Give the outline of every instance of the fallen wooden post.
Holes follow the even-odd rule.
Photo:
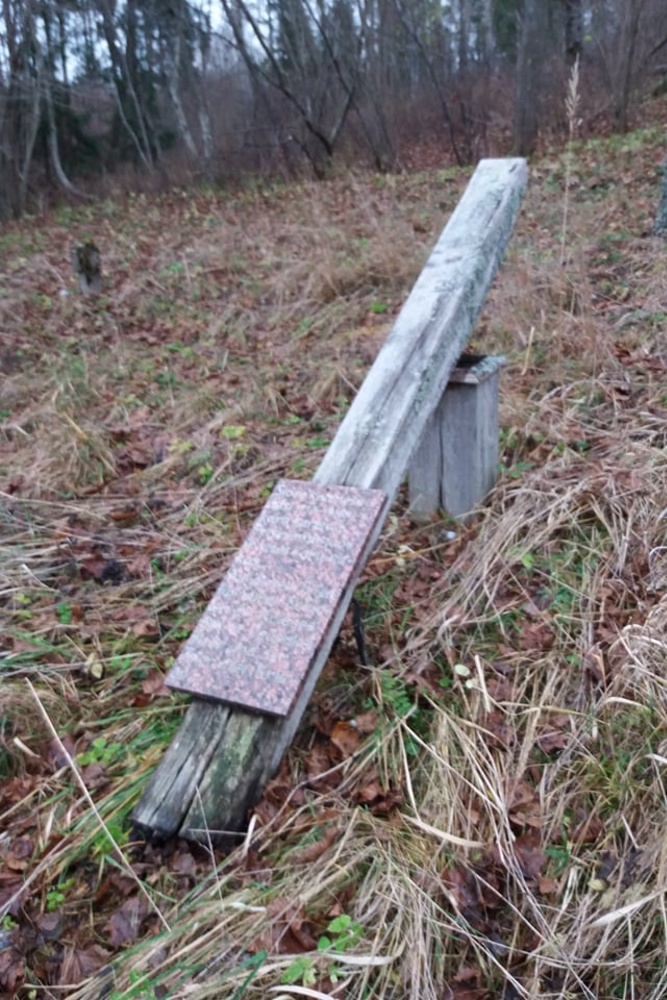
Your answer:
[[[389,335],[315,475],[315,486],[346,486],[381,491],[387,499],[369,532],[356,568],[337,596],[335,611],[310,658],[307,675],[299,680],[299,691],[287,715],[266,715],[257,711],[196,698],[189,707],[180,728],[134,810],[133,823],[148,833],[218,843],[227,841],[230,833],[242,829],[267,780],[274,773],[298,726],[353,595],[356,580],[381,531],[386,514],[469,337],[509,240],[527,178],[527,167],[523,159],[482,160],[410,294]],[[221,650],[209,649],[213,664],[220,658]],[[271,663],[262,665],[270,678]]]

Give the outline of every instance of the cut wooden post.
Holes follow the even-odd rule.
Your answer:
[[[71,260],[73,268],[78,280],[80,291],[86,294],[91,293],[100,294],[102,287],[101,262],[101,255],[96,245],[90,241],[71,249]]]
[[[409,475],[409,491],[410,509],[416,517],[428,519],[440,509],[456,517],[467,515],[479,505],[495,484],[497,477],[498,449],[498,414],[500,370],[506,359],[500,356],[463,355],[452,372],[446,389],[411,460]]]
[[[507,245],[527,179],[527,168],[524,159],[482,160],[417,281],[394,326],[313,479],[322,485],[348,485],[382,490],[391,502],[403,478],[414,450],[440,400],[443,389],[466,344]],[[353,594],[353,582],[346,589],[295,704],[287,717],[257,715],[247,710],[193,700],[175,740],[158,767],[133,814],[135,824],[148,832],[225,843],[230,832],[242,829],[269,776],[275,771],[299,724]],[[359,564],[364,565],[381,531],[384,517],[379,517]]]

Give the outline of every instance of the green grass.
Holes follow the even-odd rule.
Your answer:
[[[651,164],[662,162],[663,132],[656,128],[621,139],[573,143],[567,245],[561,244],[565,156],[559,151],[536,163],[518,227],[478,328],[481,350],[509,356],[501,393],[501,478],[472,524],[414,524],[400,495],[359,591],[370,663],[361,669],[349,620],[290,752],[257,808],[250,836],[231,852],[138,842],[130,820],[133,807],[178,727],[187,700],[164,692],[161,682],[278,477],[311,477],[467,178],[439,171],[380,178],[352,176],[317,185],[258,185],[229,197],[210,190],[68,208],[0,233],[3,324],[18,361],[0,387],[0,612],[3,632],[0,749],[3,884],[22,898],[5,916],[25,967],[17,996],[30,998],[63,973],[66,993],[76,998],[253,998],[298,986],[351,1000],[438,999],[461,990],[517,995],[662,997],[665,938],[661,907],[666,861],[662,826],[667,712],[663,679],[667,615],[656,553],[664,543],[665,399],[661,367],[665,247],[644,238],[657,197]],[[64,247],[86,233],[102,244],[105,291],[100,300],[75,294]],[[126,942],[115,939],[124,903],[142,899],[142,914]],[[35,943],[34,928],[62,910],[49,955]],[[85,960],[62,969],[67,948]],[[26,267],[39,254],[48,267]]]

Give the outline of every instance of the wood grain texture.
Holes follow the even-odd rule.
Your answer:
[[[442,396],[450,373],[467,341],[508,242],[528,175],[524,159],[482,160],[427,263],[314,478],[318,483],[380,488],[388,495],[388,504],[367,548],[365,559],[373,548],[390,504],[407,469],[413,451]],[[298,726],[351,599],[356,581],[351,582],[292,713],[286,719],[269,718],[196,700],[189,708],[181,730],[162,760],[132,816],[135,823],[145,831],[228,844],[230,832],[242,829],[268,778],[275,771]]]
[[[452,374],[447,387],[411,459],[409,473],[409,499],[411,512],[418,518],[430,519],[439,509],[463,519],[481,504],[496,482],[498,461],[498,419],[500,370],[506,359],[499,356],[485,356],[469,368],[458,367]]]
[[[248,811],[260,796],[267,781],[276,770],[299,725],[352,598],[359,574],[355,573],[343,595],[339,607],[317,655],[313,668],[304,683],[293,711],[286,717],[267,716],[224,705],[193,699],[177,734],[146,788],[132,816],[134,824],[145,833],[162,837],[177,835],[190,840],[227,846],[233,843],[233,834],[246,826]],[[361,569],[366,563],[378,539],[389,509],[388,500],[364,548],[359,565]]]
[[[482,160],[420,275],[395,324],[316,473],[314,481],[380,488],[392,498],[398,489],[413,452],[443,394],[448,378],[467,342],[509,240],[527,178],[526,162],[521,159]]]

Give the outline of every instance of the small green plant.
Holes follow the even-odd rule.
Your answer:
[[[398,678],[388,670],[380,670],[379,675],[381,697],[383,705],[389,707],[394,714],[401,718],[405,718],[413,712],[414,702],[402,680]]]
[[[336,400],[337,415],[340,420],[349,409],[350,405],[350,400],[344,395],[339,395]]]
[[[520,479],[523,473],[533,468],[534,463],[530,462],[521,461],[510,467],[502,464],[500,466],[500,472],[505,475],[507,475],[512,479]]]
[[[20,593],[18,593],[13,596],[14,611],[13,612],[15,619],[24,620],[28,620],[32,619],[33,615],[32,605],[33,601],[33,597]]]
[[[160,372],[156,375],[155,380],[160,387],[165,388],[173,388],[179,383],[176,374],[170,369],[167,368]]]
[[[109,664],[109,669],[115,672],[123,672],[131,668],[135,658],[134,654],[126,654],[114,654],[110,657]]]
[[[327,927],[327,933],[318,938],[317,949],[321,956],[301,955],[294,960],[281,976],[280,984],[291,984],[301,982],[303,986],[311,986],[323,975],[327,975],[335,984],[341,976],[335,961],[331,961],[330,953],[343,954],[358,943],[363,933],[363,928],[359,923],[353,922],[350,915],[342,914],[331,920]]]
[[[58,885],[48,890],[46,896],[46,908],[48,912],[54,912],[60,909],[64,904],[66,900],[66,894],[75,884],[75,878],[70,878],[58,883]]]
[[[72,607],[66,602],[61,602],[56,607],[56,611],[59,622],[64,625],[69,625],[72,623],[73,613]]]
[[[210,460],[207,460],[198,467],[197,472],[200,485],[204,486],[210,482],[214,474],[214,470]]]
[[[172,275],[179,276],[185,273],[185,268],[183,263],[179,261],[174,261],[168,265],[158,273],[162,276],[167,276]]]
[[[560,875],[567,870],[570,865],[572,860],[571,851],[571,845],[566,832],[565,826],[563,826],[561,843],[548,846],[545,847],[545,853],[552,863],[553,873],[556,877]]]
[[[156,1000],[156,994],[153,985],[147,981],[146,974],[135,971],[130,972],[129,976],[130,984],[130,988],[119,992],[115,991],[109,995],[109,1000]]]
[[[229,441],[236,441],[245,436],[247,432],[247,428],[242,425],[227,425],[221,429],[220,434],[222,437]]]
[[[372,314],[378,315],[382,315],[388,312],[389,307],[387,303],[380,301],[373,301],[370,306],[370,310]]]
[[[109,765],[122,756],[125,748],[122,744],[108,741],[105,737],[101,736],[94,739],[88,749],[77,756],[77,761],[80,766],[86,766],[90,764],[99,764],[103,766]]]
[[[98,833],[93,842],[92,851],[95,856],[100,857],[105,857],[114,854],[117,846],[122,848],[129,840],[129,833],[122,826],[120,822],[113,821],[106,823],[106,830],[102,829]]]
[[[280,980],[281,984],[292,984],[300,982],[305,986],[311,986],[316,982],[317,976],[315,968],[315,960],[311,957],[307,955],[301,955],[292,962],[282,975]]]
[[[402,679],[395,676],[389,669],[378,671],[378,678],[380,691],[377,699],[369,699],[366,704],[367,708],[378,708],[393,721],[397,717],[401,719],[410,719],[410,729],[420,736],[425,736],[428,730],[428,718],[426,713],[417,707],[415,699]],[[419,745],[408,730],[402,734],[404,750],[411,758],[419,752]],[[376,738],[381,739],[381,726],[376,733]]]
[[[179,353],[185,360],[193,357],[195,353],[194,348],[188,345],[184,345],[176,343],[170,343],[166,345],[166,350],[172,353]]]
[[[191,635],[193,628],[193,624],[181,624],[169,630],[168,635],[169,639],[185,640]]]
[[[331,951],[343,953],[358,943],[364,930],[361,925],[353,922],[349,915],[342,914],[332,920],[327,927],[328,934],[320,937],[318,941],[318,951]]]

